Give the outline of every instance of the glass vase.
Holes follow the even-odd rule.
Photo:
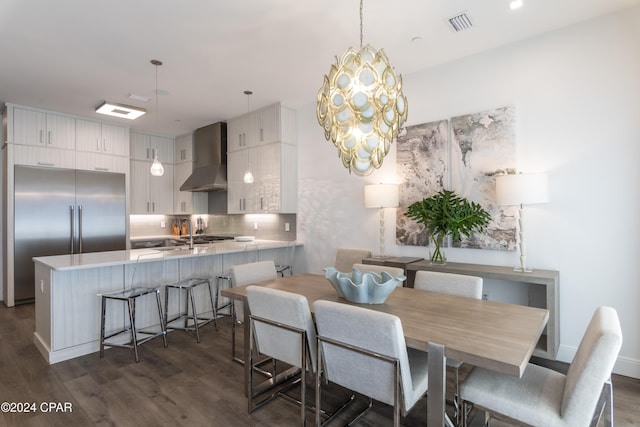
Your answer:
[[[446,265],[447,261],[443,247],[444,237],[446,236],[440,235],[432,235],[430,239],[431,240],[430,249],[430,263],[434,265]]]

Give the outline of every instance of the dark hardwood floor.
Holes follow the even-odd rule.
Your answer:
[[[192,335],[179,331],[169,333],[169,347],[165,349],[158,338],[140,347],[140,363],[135,364],[131,350],[116,348],[107,350],[104,358],[100,359],[97,353],[49,366],[33,345],[34,305],[27,305],[7,308],[0,304],[0,402],[35,403],[36,413],[0,413],[0,426],[255,426],[291,426],[299,423],[299,410],[294,404],[279,398],[249,415],[242,387],[243,367],[230,360],[230,323],[228,317],[222,318],[218,333],[210,324],[201,330],[202,343],[198,344]],[[617,426],[640,425],[640,380],[614,375],[615,422]],[[391,426],[392,412],[390,407],[378,404],[359,422],[359,426]],[[422,399],[402,423],[408,426],[426,425],[426,400]],[[367,405],[365,398],[358,398],[350,413]],[[343,390],[334,390],[337,399],[344,396]],[[509,425],[498,420],[491,424],[498,427]],[[480,425],[478,416],[473,426]]]

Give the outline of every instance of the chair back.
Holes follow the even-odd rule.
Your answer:
[[[358,249],[338,248],[336,254],[335,264],[334,266],[338,271],[348,273],[352,271],[353,264],[357,263],[361,263],[363,259],[371,257],[371,251],[368,250]]]
[[[405,276],[404,270],[403,268],[386,266],[375,265],[369,264],[355,263],[352,268],[357,268],[360,272],[365,273],[373,272],[380,275],[382,272],[386,272],[394,277]],[[397,287],[402,287],[404,282],[402,281],[397,284]]]
[[[406,345],[401,321],[397,316],[360,307],[328,301],[318,300],[313,304],[318,336],[341,342],[399,360],[401,390],[412,390],[412,382]],[[394,378],[394,366],[387,362],[325,342],[321,342],[324,369],[327,380],[390,405],[394,405],[394,392],[396,385]],[[401,391],[403,408],[406,412],[411,406],[407,393]]]
[[[589,324],[567,373],[561,408],[561,415],[563,419],[585,416],[590,420],[591,414],[584,408],[595,408],[599,399],[604,384],[610,377],[622,344],[622,335],[619,320],[616,310],[610,307],[602,306],[596,310]]]
[[[154,287],[158,286],[167,281],[165,267],[165,257],[162,251],[151,250],[137,255],[135,264],[132,265],[130,277],[127,288],[133,288],[137,286]],[[145,268],[142,268],[141,264],[145,264]]]
[[[249,286],[246,288],[248,305],[251,315],[289,326],[306,332],[306,340],[304,344],[308,350],[307,366],[311,367],[310,371],[315,373],[316,333],[308,302],[304,296],[284,291],[258,286]],[[255,320],[254,325],[254,338],[257,346],[258,352],[297,367],[303,368],[301,365],[303,349],[300,334],[286,329]]]
[[[241,286],[262,281],[275,279],[277,278],[277,274],[273,260],[264,261],[234,265],[230,269],[230,275],[232,280],[233,286]]]
[[[428,271],[417,271],[415,276],[414,287],[416,289],[453,295],[477,299],[482,299],[483,279],[480,277],[457,274]]]

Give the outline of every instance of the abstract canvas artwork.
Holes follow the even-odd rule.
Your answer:
[[[428,234],[422,226],[404,216],[407,207],[414,202],[430,196],[445,188],[453,190],[459,195],[480,204],[491,213],[492,219],[485,231],[452,243],[456,247],[501,250],[516,250],[516,240],[514,208],[498,206],[495,201],[495,175],[514,171],[516,163],[515,136],[515,109],[512,105],[476,113],[455,117],[450,119],[406,127],[397,138],[397,168],[402,180],[400,188],[400,206],[398,211],[396,229],[396,240],[398,244],[424,246],[428,245]]]

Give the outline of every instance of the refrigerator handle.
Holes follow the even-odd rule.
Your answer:
[[[82,229],[82,206],[78,204],[78,235],[79,239],[78,240],[78,244],[79,248],[78,249],[78,253],[83,253],[82,242],[83,242]]]
[[[74,241],[75,217],[74,206],[71,205],[69,206],[70,210],[70,253],[73,254],[74,252]]]

